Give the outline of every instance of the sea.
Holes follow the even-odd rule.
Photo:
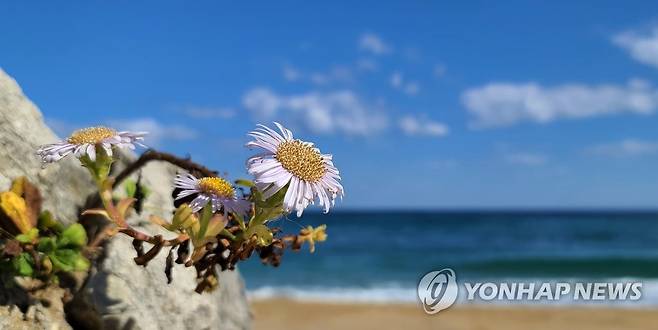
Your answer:
[[[286,251],[281,265],[276,268],[261,264],[257,257],[239,265],[245,279],[248,295],[253,300],[278,298],[353,303],[410,303],[418,301],[416,288],[420,279],[428,272],[448,268],[455,271],[458,282],[571,282],[642,282],[642,298],[636,301],[608,301],[596,303],[625,307],[658,307],[658,211],[396,211],[384,212],[356,211],[341,211],[325,214],[306,212],[302,217],[277,220],[270,225],[280,227],[286,233],[297,233],[302,226],[327,224],[328,240],[318,244],[312,255],[305,246],[300,252]],[[588,304],[570,299],[555,301],[530,302],[542,304]],[[478,303],[495,304],[522,303],[496,300]]]

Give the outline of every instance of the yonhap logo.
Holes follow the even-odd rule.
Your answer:
[[[447,268],[439,271],[433,271],[423,276],[418,285],[417,292],[420,300],[426,313],[431,314],[435,314],[450,307],[456,301],[458,294],[458,287],[455,272],[451,269]]]
[[[593,303],[605,301],[625,301],[632,302],[641,300],[643,296],[643,283],[636,281],[589,282],[583,281],[560,282],[556,281],[505,281],[501,282],[463,282],[464,290],[463,302],[486,302],[505,301],[521,303],[537,303],[558,302],[563,299],[576,303]],[[424,310],[428,314],[435,314],[452,306],[458,298],[459,288],[455,272],[448,267],[439,271],[433,271],[424,275],[418,283],[417,293]]]

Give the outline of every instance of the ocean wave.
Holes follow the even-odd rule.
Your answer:
[[[341,303],[364,303],[387,304],[403,303],[408,304],[419,303],[416,294],[416,287],[404,287],[398,283],[387,283],[369,287],[330,287],[314,286],[310,287],[296,286],[264,286],[247,291],[247,295],[251,301],[258,301],[281,298],[299,301]],[[630,308],[653,308],[658,307],[658,279],[615,278],[590,280],[582,279],[567,279],[563,280],[547,279],[524,279],[510,279],[491,281],[495,283],[510,283],[514,282],[531,283],[550,283],[563,282],[574,283],[578,282],[585,283],[603,282],[610,283],[642,282],[642,298],[635,301],[581,301],[576,301],[567,297],[554,301],[543,300],[539,301],[530,301],[526,300],[516,301],[497,300],[487,301],[476,300],[472,301],[467,300],[463,284],[460,282],[460,290],[456,305],[513,305],[536,306],[558,306],[573,305]]]
[[[384,286],[366,288],[356,287],[301,287],[283,286],[279,287],[269,286],[264,286],[247,292],[248,296],[250,300],[266,300],[276,298],[282,298],[303,301],[359,303],[413,303],[417,300],[416,296],[416,292],[414,288],[405,288],[393,285],[382,285]]]

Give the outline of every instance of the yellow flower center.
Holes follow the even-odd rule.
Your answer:
[[[316,182],[322,178],[326,171],[320,152],[312,147],[297,140],[292,141],[287,141],[279,144],[276,153],[276,158],[282,165],[285,169],[297,177],[308,182]]]
[[[67,140],[69,143],[77,145],[90,144],[97,144],[108,138],[115,136],[118,133],[113,129],[101,126],[93,127],[81,129],[74,132]]]
[[[204,193],[208,193],[213,194],[217,196],[228,198],[234,197],[234,190],[230,183],[223,179],[218,177],[206,177],[198,180],[200,181],[198,183],[200,188]]]

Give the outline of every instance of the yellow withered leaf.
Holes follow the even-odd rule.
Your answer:
[[[33,227],[28,212],[26,202],[19,195],[12,191],[8,191],[0,193],[0,207],[2,211],[13,223],[20,233],[27,234]]]
[[[324,225],[324,224],[314,228],[310,225],[302,229],[297,237],[297,241],[301,244],[305,242],[308,242],[311,254],[315,252],[315,242],[322,242],[327,239],[326,228],[328,226]]]
[[[16,194],[16,195],[21,196],[23,195],[25,182],[28,180],[25,176],[22,176],[17,178],[12,181],[11,189],[10,190]]]
[[[43,200],[38,188],[31,183],[24,175],[13,180],[10,191],[14,192],[15,194],[23,199],[26,205],[27,215],[32,227],[37,225],[39,215],[40,215]]]

